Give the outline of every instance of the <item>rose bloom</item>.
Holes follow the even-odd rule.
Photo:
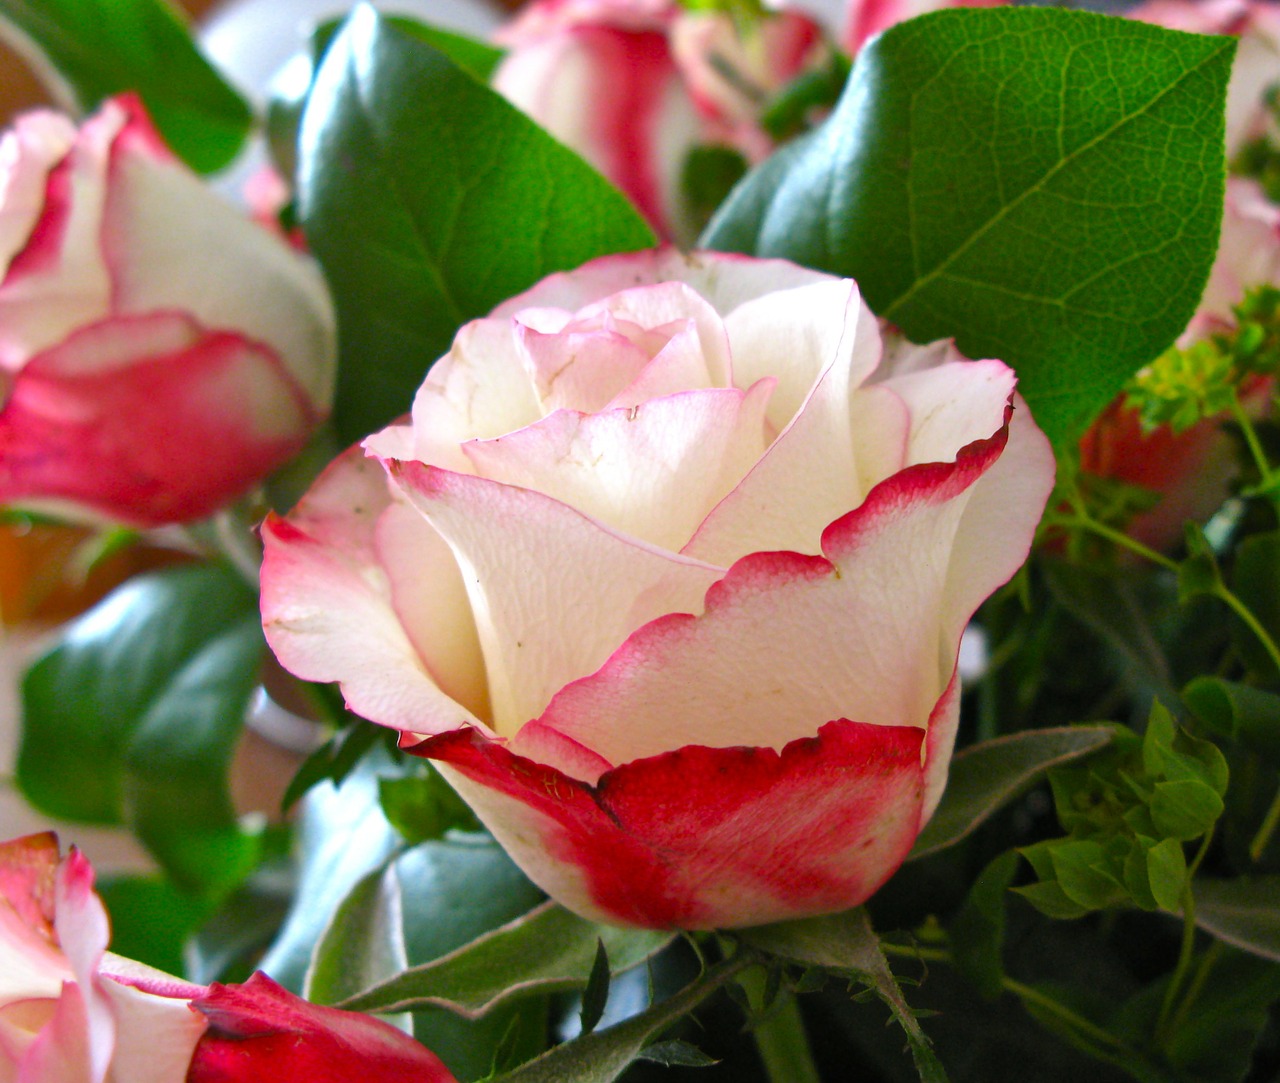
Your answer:
[[[134,98],[109,100],[81,129],[50,111],[25,115],[0,141],[0,439],[0,500],[143,526],[202,518],[241,494],[298,451],[327,412],[336,357],[333,319],[324,284],[310,261],[243,216],[204,185],[167,151]]]
[[[727,12],[683,12],[674,0],[536,0],[496,36],[509,51],[492,78],[494,88],[591,163],[625,192],[662,238],[690,239],[697,230],[682,193],[682,173],[688,153],[700,143],[726,144],[756,162],[772,151],[772,143],[756,121],[766,101],[785,83],[827,56],[816,23],[797,13],[772,14],[752,24],[744,39]]]
[[[309,1004],[257,973],[244,985],[196,986],[105,951],[110,933],[105,908],[93,889],[93,869],[79,851],[60,859],[56,836],[49,833],[0,842],[0,1079],[7,1083],[330,1083],[369,1078],[392,1083],[456,1083],[434,1054],[388,1024],[364,1015]]]
[[[545,281],[462,330],[416,395],[411,421],[385,429],[334,463],[290,516],[264,523],[263,624],[282,663],[304,679],[340,682],[354,712],[402,731],[401,745],[434,761],[526,873],[553,897],[581,914],[621,924],[694,928],[746,925],[848,908],[868,897],[900,864],[942,793],[957,722],[956,657],[962,629],[979,603],[1022,564],[1053,480],[1053,457],[999,361],[945,363],[900,375],[882,365],[879,333],[854,284],[779,261],[665,251],[607,257]]]
[[[87,860],[77,850],[60,860],[56,837],[48,833],[0,843],[0,1080],[35,1083],[181,1083],[205,1023],[188,1009],[188,1000],[203,993],[203,989],[106,952],[109,934],[106,912],[93,889],[93,872]]]

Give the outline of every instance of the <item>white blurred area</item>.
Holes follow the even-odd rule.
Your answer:
[[[289,61],[307,48],[311,32],[322,22],[347,14],[355,5],[354,0],[231,0],[215,8],[204,20],[198,37],[206,54],[257,107],[264,106],[271,83]],[[488,37],[503,19],[502,11],[483,0],[375,0],[372,6],[385,13],[403,15],[477,37]]]

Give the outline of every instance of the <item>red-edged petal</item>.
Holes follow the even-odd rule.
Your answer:
[[[434,737],[409,751],[434,759],[526,874],[561,903],[589,917],[622,924],[674,928],[735,927],[840,910],[856,905],[875,891],[903,860],[918,831],[922,788],[921,728],[867,725],[839,719],[823,726],[817,736],[792,742],[782,749],[688,747],[622,765],[606,773],[595,787],[521,757],[470,729]]]
[[[466,608],[416,613],[406,624],[397,607],[408,610],[421,603],[425,592],[445,601],[451,592],[419,580],[417,563],[392,577],[382,566],[379,553],[404,548],[404,522],[378,528],[392,501],[383,467],[354,447],[330,465],[287,519],[271,515],[263,525],[262,608],[265,635],[283,666],[307,680],[340,682],[352,711],[396,729],[430,733],[469,723],[482,724],[472,712],[441,690],[415,640],[427,647],[431,634],[444,637],[444,649],[433,657],[460,656],[453,648],[474,631]],[[437,536],[414,534],[425,550],[415,558],[429,572],[434,568],[445,579],[459,575],[451,555]]]
[[[375,1080],[379,1083],[457,1083],[436,1056],[407,1035],[371,1016],[314,1005],[291,994],[259,972],[242,985],[211,985],[207,994],[191,1004],[210,1024],[192,1056],[187,1083],[349,1083],[356,1080]]]
[[[0,416],[0,501],[62,502],[142,527],[202,518],[241,493],[301,448],[317,419],[272,352],[237,335],[206,331],[179,313],[160,313],[149,316],[108,320],[84,328],[28,362],[17,375]]]
[[[18,252],[26,246],[44,208],[49,174],[65,157],[75,143],[76,129],[69,119],[59,114],[42,110],[18,117],[11,128],[0,138],[0,278]]]
[[[126,96],[104,104],[96,124],[113,119],[118,127],[109,162],[102,242],[112,277],[113,308],[116,312],[185,311],[206,327],[231,330],[271,347],[296,385],[305,392],[310,410],[327,414],[336,368],[336,334],[332,308],[323,279],[313,262],[219,197],[165,150],[136,97]]]
[[[682,557],[618,534],[570,507],[543,494],[410,462],[390,461],[388,467],[408,498],[448,542],[463,572],[486,661],[495,730],[507,735],[541,712],[556,691],[568,681],[596,669],[629,633],[660,614],[698,610],[706,589],[724,570]]]

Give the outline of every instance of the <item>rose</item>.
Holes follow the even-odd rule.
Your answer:
[[[315,1005],[298,998],[260,972],[241,985],[213,984],[205,994],[192,1002],[192,1007],[207,1019],[209,1025],[194,1053],[186,1083],[346,1083],[356,1080],[375,1080],[379,1083],[457,1083],[439,1059],[413,1039],[388,1024],[366,1015]]]
[[[256,1083],[267,1078],[280,1083],[334,1083],[366,1076],[394,1083],[456,1083],[435,1055],[393,1027],[367,1016],[308,1004],[259,973],[242,985],[196,986],[107,952],[108,922],[103,904],[93,889],[93,869],[78,850],[61,859],[55,835],[46,833],[0,843],[0,1079],[36,1083]]]
[[[106,952],[109,926],[103,905],[93,890],[93,873],[88,861],[77,850],[60,860],[56,837],[48,833],[0,843],[0,1078],[49,1083],[179,1083],[184,1079],[192,1053],[205,1024],[188,1009],[188,1000],[204,990]]]
[[[0,355],[0,501],[43,505],[142,526],[203,518],[243,492],[298,451],[327,410],[335,361],[334,323],[322,281],[308,260],[229,206],[171,157],[132,97],[110,101],[79,130],[60,115],[44,112],[21,117],[0,143]]]
[[[904,858],[942,793],[957,720],[956,653],[962,630],[977,605],[1022,563],[1053,480],[1053,457],[1023,405],[1013,403],[1014,374],[999,361],[944,363],[902,375],[880,368],[880,333],[853,284],[778,261],[666,251],[608,257],[552,278],[463,329],[416,395],[411,423],[391,426],[333,464],[289,517],[264,523],[263,614],[268,640],[285,666],[307,680],[340,681],[352,710],[403,732],[402,745],[436,763],[525,872],[566,907],[616,923],[687,928],[742,925],[847,908],[871,895]]]
[[[788,13],[761,17],[742,38],[727,12],[683,13],[673,0],[536,0],[497,36],[510,50],[492,77],[494,88],[598,168],[629,196],[662,238],[691,239],[701,225],[683,193],[683,173],[689,152],[702,143],[726,144],[755,162],[768,154],[773,144],[757,122],[765,101],[786,82],[825,56],[817,26],[803,15]]]

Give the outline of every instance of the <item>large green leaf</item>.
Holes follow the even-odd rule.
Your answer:
[[[361,880],[337,908],[315,947],[305,989],[309,1000],[330,1004],[399,973],[451,953],[525,911],[542,897],[488,835],[452,833],[447,839],[433,840],[403,851]],[[516,1027],[529,1039],[522,1044],[523,1059],[544,1049],[545,1006],[527,1002],[510,1004],[480,1020],[461,1018],[434,1005],[416,1005],[412,1025],[415,1036],[440,1056],[459,1079],[477,1078],[489,1072],[494,1052],[510,1028]],[[526,1015],[536,1025],[518,1026]]]
[[[968,748],[957,754],[951,765],[947,788],[936,812],[919,837],[909,857],[914,860],[958,843],[1002,806],[1018,796],[1046,775],[1049,769],[1086,755],[1106,745],[1112,738],[1113,730],[1106,726],[1072,726],[1023,732],[994,739]]]
[[[51,81],[67,86],[79,107],[87,112],[111,95],[130,90],[137,92],[171,148],[197,171],[211,172],[226,166],[237,155],[252,122],[249,107],[197,50],[177,9],[163,0],[0,0],[0,18],[18,31],[39,56]]]
[[[559,992],[583,988],[587,984],[598,943],[604,944],[614,974],[641,964],[671,942],[675,933],[597,925],[549,901],[509,923],[452,952],[349,997],[342,1007],[365,1011],[397,1011],[438,1005],[468,1017],[480,1017],[507,1000],[537,992]]]
[[[426,41],[406,34],[365,6],[354,13],[325,54],[306,107],[300,140],[300,217],[337,299],[342,349],[334,420],[342,437],[353,441],[404,412],[430,364],[447,350],[457,327],[555,271],[569,269],[595,256],[653,245],[654,235],[626,199],[582,160]]]
[[[1223,108],[1235,43],[1089,13],[1030,7],[937,12],[891,28],[860,51],[841,103],[822,127],[748,176],[713,220],[702,240],[709,247],[787,258],[857,279],[871,307],[918,342],[951,336],[968,357],[999,357],[1017,368],[1023,393],[1054,442],[1066,443],[1136,370],[1172,341],[1191,317],[1216,249],[1224,183]]]
[[[17,768],[18,783],[33,805],[52,816],[85,822],[128,823],[180,886],[189,891],[223,892],[242,879],[259,856],[257,837],[239,826],[227,789],[227,771],[264,653],[256,595],[228,565],[205,564],[134,578],[69,627],[27,673],[23,686],[23,729]]]
[[[1196,906],[1195,918],[1198,925],[1218,938],[1252,954],[1280,963],[1280,876],[1270,875],[1229,880],[1198,880],[1192,885]]]

